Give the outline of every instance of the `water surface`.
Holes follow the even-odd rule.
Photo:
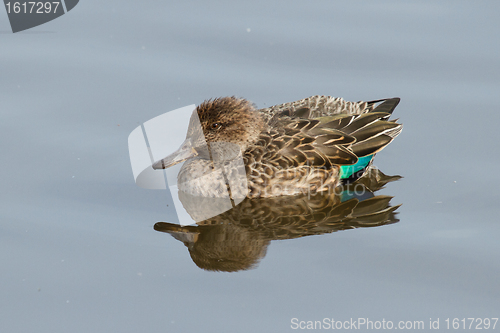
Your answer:
[[[429,1],[284,2],[210,3],[195,1],[179,3],[86,0],[65,16],[26,32],[0,34],[0,69],[2,178],[0,259],[2,264],[0,325],[5,332],[158,332],[292,332],[291,319],[305,320],[367,318],[371,320],[420,321],[439,320],[443,331],[445,318],[499,318],[499,225],[496,186],[499,182],[497,150],[499,117],[498,108],[500,43],[497,2]],[[231,95],[246,97],[261,108],[318,94],[338,96],[354,101],[396,97],[403,99],[394,114],[405,126],[402,134],[375,159],[376,166],[389,175],[401,174],[404,179],[390,183],[377,194],[393,196],[392,205],[400,204],[398,223],[271,242],[257,268],[233,273],[211,272],[196,267],[183,243],[152,228],[158,221],[170,221],[168,192],[140,189],[134,184],[126,140],[133,128],[162,113],[213,97]],[[6,13],[0,15],[0,31],[10,31]]]

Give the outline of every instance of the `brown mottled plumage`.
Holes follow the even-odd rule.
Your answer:
[[[268,197],[327,191],[337,186],[341,179],[348,178],[365,169],[374,154],[381,150],[401,132],[402,125],[388,119],[399,102],[399,98],[354,103],[327,96],[314,96],[302,100],[258,110],[247,100],[231,97],[219,98],[203,102],[193,113],[185,143],[177,152],[155,163],[153,167],[158,170],[186,160],[178,177],[179,189],[189,194],[210,197],[222,197],[227,194],[227,186],[233,178],[238,186],[231,185],[232,196],[241,195],[251,197]],[[362,166],[356,166],[360,157],[368,157]],[[238,164],[242,159],[246,176],[241,178],[242,165]],[[352,171],[344,166],[353,166]]]

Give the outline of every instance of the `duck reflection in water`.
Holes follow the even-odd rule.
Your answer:
[[[370,167],[363,176],[354,182],[341,187],[337,187],[335,193],[321,192],[311,195],[285,196],[269,198],[247,198],[232,209],[214,217],[200,222],[195,226],[183,226],[162,222],[155,223],[154,229],[158,231],[168,233],[187,247],[192,259],[197,266],[206,270],[231,272],[255,268],[266,253],[267,247],[272,240],[283,240],[335,232],[341,230],[381,226],[398,222],[395,211],[399,206],[390,206],[391,197],[384,195],[375,196],[374,192],[380,189],[387,183],[402,178],[398,176],[387,176],[374,167]],[[216,198],[196,197],[179,192],[180,199],[188,212],[195,217],[197,213],[205,214],[206,210],[217,205]]]

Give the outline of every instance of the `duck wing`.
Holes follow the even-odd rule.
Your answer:
[[[270,131],[261,134],[256,144],[250,148],[251,159],[257,162],[269,163],[284,169],[306,165],[311,166],[329,168],[333,165],[352,165],[357,163],[359,157],[370,156],[380,151],[391,142],[402,131],[402,125],[390,120],[390,112],[379,112],[377,107],[371,112],[353,115],[340,114],[313,119],[309,118],[296,117],[297,113],[304,114],[303,110],[299,109],[291,116],[283,114],[274,117]],[[388,111],[387,105],[381,104]]]
[[[393,98],[383,99],[366,102],[347,102],[340,98],[335,98],[328,96],[313,96],[299,101],[280,105],[270,108],[273,114],[268,123],[272,127],[276,127],[286,119],[294,119],[295,123],[287,126],[299,129],[309,136],[321,136],[328,130],[355,138],[353,142],[334,143],[343,145],[359,157],[373,155],[387,146],[402,130],[402,125],[389,118],[399,102],[400,98]],[[314,122],[319,120],[319,124]]]
[[[358,159],[349,146],[357,141],[354,137],[331,127],[329,123],[324,123],[317,119],[307,119],[301,118],[281,117],[279,122],[269,131],[261,133],[257,142],[249,148],[245,154],[248,159],[247,163],[262,163],[266,165],[272,165],[283,170],[303,166],[309,166],[330,168],[334,165],[348,165],[356,163]]]
[[[332,120],[333,117],[324,117],[320,119],[326,123],[322,126],[328,127],[355,138],[355,142],[348,146],[356,156],[360,157],[372,155],[378,152],[384,148],[398,136],[402,132],[403,125],[398,123],[394,120],[388,120],[391,114],[387,112],[379,112],[378,108],[371,112],[359,115],[342,115]]]

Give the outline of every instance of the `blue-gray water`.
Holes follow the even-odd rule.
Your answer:
[[[0,135],[1,157],[0,331],[11,332],[292,332],[291,319],[306,320],[365,318],[372,320],[425,321],[440,319],[440,329],[446,331],[445,318],[500,318],[500,269],[498,171],[500,60],[500,4],[495,1],[343,1],[216,2],[186,1],[178,4],[161,1],[85,0],[63,17],[25,32],[11,34],[6,13],[0,10]],[[165,112],[212,97],[231,95],[245,97],[262,107],[295,100],[316,94],[337,96],[356,101],[399,96],[402,100],[394,114],[405,126],[401,135],[376,158],[375,164],[386,173],[405,176],[402,180],[388,184],[380,193],[394,196],[393,204],[402,203],[397,224],[273,242],[257,269],[233,273],[206,272],[194,265],[184,245],[168,235],[152,230],[155,222],[168,220],[165,204],[169,196],[163,191],[143,190],[134,184],[127,148],[127,135],[143,122]]]

